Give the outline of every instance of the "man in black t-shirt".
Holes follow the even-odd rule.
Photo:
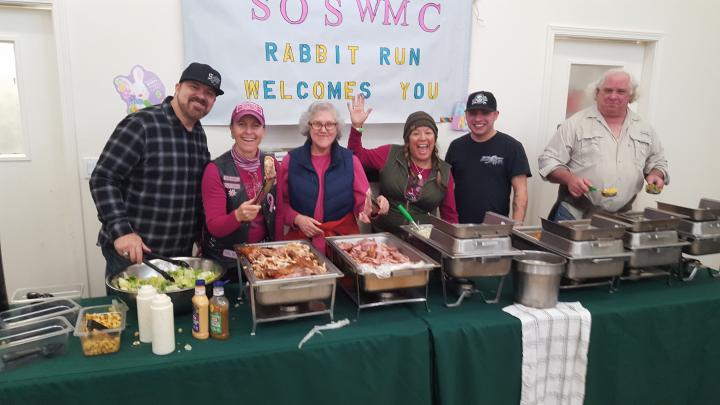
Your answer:
[[[489,211],[508,216],[509,212],[511,189],[513,194],[512,205],[512,218],[519,222],[524,221],[528,201],[527,178],[531,176],[528,160],[522,144],[510,136],[495,129],[494,124],[499,114],[495,97],[492,93],[485,91],[470,93],[466,107],[466,121],[471,132],[451,142],[444,161],[452,165],[452,172],[455,182],[455,199],[460,223],[483,223],[485,212]]]

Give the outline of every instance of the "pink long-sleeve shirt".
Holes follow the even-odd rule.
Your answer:
[[[227,192],[221,180],[217,166],[211,162],[205,168],[202,181],[202,196],[205,213],[205,219],[208,230],[212,235],[219,238],[227,236],[238,229],[242,223],[238,222],[233,211],[227,212]],[[262,241],[267,235],[262,210],[250,224],[247,241],[237,241],[253,243]],[[252,190],[254,186],[252,176],[246,171],[236,166],[242,183],[245,190]],[[277,223],[281,221],[281,212],[276,201],[276,227],[273,231],[272,239],[277,239],[277,236],[282,228]],[[257,178],[262,179],[262,163],[256,172]],[[276,172],[278,166],[276,161]]]
[[[348,149],[352,150],[354,155],[358,157],[362,165],[367,168],[379,170],[385,167],[389,153],[393,145],[389,144],[383,145],[373,149],[367,149],[362,146],[362,134],[352,127],[348,142]],[[451,223],[458,223],[459,220],[456,208],[454,188],[454,178],[450,172],[448,182],[448,192],[446,192],[439,208],[441,218]],[[420,174],[425,178],[429,178],[430,173],[430,169],[422,169]]]
[[[290,204],[290,197],[288,191],[288,172],[291,156],[288,154],[283,158],[278,175],[278,194],[281,196],[284,209],[284,223],[293,228],[295,219],[299,214]],[[357,157],[353,155],[353,189],[354,203],[353,212],[356,218],[363,211],[364,207],[367,190],[369,189],[369,184],[361,164]],[[319,182],[319,191],[315,205],[314,218],[319,221],[323,218],[324,212],[323,202],[324,200],[324,180],[325,174],[331,162],[331,154],[317,156],[312,154],[311,158],[312,164],[318,176]],[[312,242],[315,247],[324,251],[324,239],[315,237]]]

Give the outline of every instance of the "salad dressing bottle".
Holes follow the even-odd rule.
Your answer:
[[[213,296],[209,303],[210,333],[211,337],[215,339],[225,340],[229,338],[229,301],[224,295],[224,282],[220,281],[216,281],[213,285]]]
[[[192,334],[194,338],[203,340],[209,338],[209,328],[208,321],[209,315],[208,311],[209,307],[209,301],[206,295],[205,281],[201,279],[196,280],[195,293],[192,299],[192,305],[193,309],[192,316]]]
[[[150,285],[142,285],[139,289],[136,297],[139,334],[139,340],[144,343],[152,343],[152,321],[151,304],[157,293],[155,288]]]

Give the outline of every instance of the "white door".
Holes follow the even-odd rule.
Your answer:
[[[642,83],[643,66],[646,61],[646,43],[641,41],[576,38],[555,38],[550,76],[547,126],[540,137],[540,153],[555,132],[558,125],[564,121],[570,111],[576,111],[585,105],[592,103],[592,91],[585,92],[588,86],[593,84],[604,71],[613,68],[623,68],[635,76],[638,81]],[[558,186],[545,181],[532,191],[533,203],[527,217],[538,222],[537,217],[546,217],[556,199]],[[630,108],[638,112],[638,106],[633,103]]]
[[[56,51],[51,12],[41,9],[0,6],[0,44],[6,51],[0,61],[5,77],[10,72],[15,74],[10,81],[11,94],[2,94],[5,102],[16,100],[14,111],[0,111],[4,124],[16,119],[16,131],[3,131],[0,136],[0,179],[0,244],[8,295],[18,288],[55,285],[81,282],[87,285],[87,279],[81,220],[80,189],[77,167],[77,154],[74,142],[67,142],[62,129]],[[9,89],[6,81],[4,89]]]

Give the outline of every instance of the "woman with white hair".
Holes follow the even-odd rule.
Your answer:
[[[372,211],[368,181],[358,158],[353,156],[352,152],[338,144],[341,133],[339,111],[329,102],[315,102],[301,116],[299,124],[301,134],[308,138],[303,145],[289,152],[282,162],[279,175],[280,194],[285,203],[285,222],[291,229],[284,239],[312,239],[313,245],[321,252],[325,251],[325,236],[345,235],[359,233],[357,218],[368,223]],[[380,214],[387,212],[388,204],[381,196],[379,200],[381,207]]]

